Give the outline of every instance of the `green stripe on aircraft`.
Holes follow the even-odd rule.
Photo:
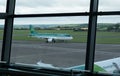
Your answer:
[[[94,72],[108,72],[106,70],[99,66],[95,64],[94,65]],[[85,70],[85,65],[78,65],[80,66],[75,66],[70,68],[70,69],[81,70]]]
[[[99,66],[95,64],[94,65],[94,71],[96,72],[100,71],[98,72],[108,72],[106,70]]]

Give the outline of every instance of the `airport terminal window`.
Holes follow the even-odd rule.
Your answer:
[[[2,0],[4,1],[0,0],[0,12],[4,12],[5,14],[6,10],[6,4],[7,0]]]
[[[96,52],[95,57],[95,64],[98,64],[98,66],[101,64],[96,63],[96,62],[101,61],[109,60],[107,62],[109,62],[107,65],[108,66],[111,66],[114,70],[118,70],[117,69],[113,64],[113,63],[117,63],[118,67],[119,65],[118,63],[120,62],[113,60],[115,61],[109,59],[119,58],[120,54],[119,50],[120,44],[120,16],[98,16],[97,30],[96,41]],[[105,68],[103,69],[108,70],[111,68],[107,67],[109,68]],[[106,63],[105,61],[104,64],[106,64]],[[106,65],[103,65],[105,66],[106,66]]]
[[[85,1],[79,0],[66,0],[62,1],[56,0],[49,1],[43,0],[45,1],[38,0],[35,2],[34,0],[30,0],[31,3],[27,3],[29,2],[24,0],[6,0],[7,4],[5,9],[2,1],[0,7],[4,9],[0,12],[2,12],[6,10],[7,7],[7,9],[6,13],[0,13],[0,19],[5,19],[5,22],[4,33],[2,49],[1,58],[2,61],[6,61],[5,62],[1,64],[6,66],[8,67],[4,67],[0,65],[1,70],[0,73],[3,71],[3,72],[8,72],[8,73],[13,75],[15,70],[19,74],[23,74],[19,72],[29,71],[25,73],[27,73],[27,75],[30,71],[34,71],[32,75],[36,75],[35,73],[39,71],[44,74],[49,72],[49,76],[52,72],[52,75],[58,75],[58,74],[62,76],[67,74],[69,76],[76,74],[74,75],[80,75],[81,71],[78,69],[86,70],[90,70],[88,71],[83,71],[84,75],[86,72],[91,75],[96,74],[99,76],[99,73],[93,72],[96,69],[101,72],[107,72],[106,68],[111,67],[111,65],[105,66],[102,69],[98,64],[102,65],[101,63],[97,63],[95,66],[94,63],[94,55],[95,57],[95,61],[102,60],[103,60],[103,56],[100,55],[105,55],[105,59],[112,58],[111,55],[116,55],[113,57],[118,57],[119,41],[119,22],[120,18],[119,16],[120,14],[118,0],[111,2],[114,0],[104,0],[106,1],[100,0],[83,0]],[[38,28],[38,24],[42,24],[43,26],[42,21],[44,24],[44,26],[50,24],[55,24],[60,25],[52,29],[45,28],[47,27]],[[57,35],[55,34],[50,34],[51,30],[53,33],[57,33],[53,31],[61,32],[59,39],[63,38],[65,35],[64,39],[70,39],[70,41],[60,40],[60,42],[55,40],[59,36],[55,37],[53,37]],[[58,69],[52,69],[48,68],[54,66],[63,67],[68,68],[66,69],[70,71],[69,72],[64,70]],[[36,68],[33,64],[38,64],[39,65],[43,67],[45,63],[48,63],[47,69]],[[118,69],[113,72],[119,72],[119,67],[117,67],[116,63],[110,60],[114,66],[114,68]],[[77,65],[82,64],[84,63],[85,61],[85,65],[78,66],[70,65],[69,64],[69,63]],[[72,36],[68,37],[69,34],[72,34],[76,39],[74,40]],[[35,38],[40,38],[45,39],[45,43],[41,40]],[[111,46],[112,49],[109,50],[107,49]],[[75,53],[74,55],[75,59],[72,57],[74,52]],[[46,33],[45,34],[37,33],[38,32]],[[70,70],[74,68],[78,70]],[[80,63],[81,59],[83,59],[84,60]],[[40,1],[41,4],[37,5]],[[63,63],[66,61],[65,66]],[[63,24],[65,24],[65,27],[63,27]],[[30,27],[30,33],[28,30]],[[75,61],[73,63],[71,59]],[[67,34],[62,34],[64,33],[69,33]],[[67,52],[71,51],[69,54]],[[33,66],[29,65],[28,64],[32,64],[32,65]],[[42,74],[38,73],[40,74],[38,75],[44,75]],[[16,1],[16,5],[15,6],[15,1]],[[117,61],[120,61],[120,60],[117,59]],[[62,65],[63,66],[58,66],[58,65]],[[107,40],[103,40],[107,38]],[[113,50],[115,50],[113,54]],[[23,64],[27,63],[27,65]],[[8,68],[12,68],[12,69],[8,69]],[[36,27],[37,25],[37,28],[33,28]],[[81,53],[82,55],[78,54]],[[57,64],[53,64],[56,63],[57,61]],[[52,37],[49,36],[52,35]],[[93,54],[96,53],[96,55]],[[33,60],[33,62],[30,61]],[[99,2],[99,7],[98,5]],[[97,20],[98,17],[98,22]],[[22,27],[19,26],[24,26]],[[44,32],[49,32],[47,33]],[[42,35],[40,36],[37,35]],[[102,42],[101,40],[102,37]],[[106,48],[104,49],[101,48]],[[29,51],[32,50],[31,52]],[[38,63],[35,62],[37,61]]]
[[[79,16],[73,17],[73,16],[71,17],[50,17],[32,18],[15,18],[14,24],[13,41],[12,43],[11,60],[12,63],[16,62],[17,63],[36,64],[41,61],[47,64],[50,64],[56,67],[68,68],[70,67],[77,66],[83,64],[85,64],[86,45],[87,40],[88,22],[88,16]],[[48,38],[52,37],[52,35],[54,35],[53,39],[55,40],[55,43],[52,42],[46,43],[46,38]],[[30,36],[31,32],[30,26],[32,26],[32,29],[35,29],[33,30],[39,34],[33,34],[37,36],[35,38],[35,36]],[[69,40],[59,39],[59,36],[65,38],[69,37],[69,39],[72,35],[73,39],[71,40]],[[48,36],[45,38],[37,38],[38,35],[38,37],[40,36],[45,37],[43,36]]]
[[[1,53],[2,47],[3,35],[4,24],[4,20],[1,19],[0,22],[0,59],[1,57]]]
[[[119,0],[99,0],[99,6],[98,11],[119,11],[120,10],[119,5],[119,3],[120,5]],[[113,1],[114,1],[114,2],[113,3]]]
[[[61,13],[76,12],[88,12],[89,10],[90,0],[36,0],[36,2],[33,0],[29,0],[29,2],[24,0],[16,0],[16,7],[15,11],[16,9],[15,13],[18,14],[36,14],[40,13],[38,14],[43,13]],[[24,10],[25,9],[27,10]]]
[[[29,18],[15,18],[14,24],[29,24],[27,25],[32,24],[44,24],[42,25],[46,24],[82,24],[87,23],[88,25],[88,18],[90,17],[86,16],[71,16],[69,17],[39,17],[31,18],[33,17]],[[71,26],[72,26],[73,25],[71,25]]]

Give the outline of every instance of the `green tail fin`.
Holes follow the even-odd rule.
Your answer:
[[[31,24],[29,27],[31,35],[33,33],[35,33],[35,30]]]

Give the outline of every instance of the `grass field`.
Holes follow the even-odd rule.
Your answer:
[[[71,42],[76,43],[83,43],[87,42],[87,31],[78,31],[76,32],[72,30],[37,30],[37,32],[44,33],[66,33],[72,35],[74,39],[69,41],[65,41],[65,42],[69,43],[73,43]],[[101,31],[97,32],[97,34],[96,43],[100,43],[113,44],[120,44],[120,32],[99,32]],[[13,33],[13,40],[26,40],[30,41],[28,40],[37,41],[42,41],[42,42],[45,40],[34,38],[32,38],[28,36],[29,34],[29,30],[14,30]],[[1,29],[0,31],[0,36],[1,34],[0,39],[4,38],[1,36],[3,35],[3,31]]]

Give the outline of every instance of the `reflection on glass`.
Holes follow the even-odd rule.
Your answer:
[[[23,0],[17,0],[16,5],[16,12],[15,10],[16,14],[28,14],[33,13],[31,14],[36,13],[59,13],[74,12],[82,12],[80,11],[84,12],[89,11],[89,8],[90,0],[35,0],[37,1],[31,0],[27,1]]]
[[[37,18],[15,19],[13,36],[12,49],[12,53],[11,62],[21,63],[34,64],[49,64],[50,67],[54,66],[56,67],[60,67],[69,68],[67,67],[75,68],[75,66],[78,66],[79,69],[81,69],[79,65],[84,64],[85,60],[86,46],[87,35],[88,25],[88,17],[64,17],[56,18],[58,17],[52,18]]]
[[[98,11],[119,11],[120,9],[120,0],[99,0],[99,7]]]
[[[119,70],[118,69],[120,66],[120,50],[119,52],[120,48],[120,16],[108,16],[110,17],[105,16],[101,16],[99,17],[98,18],[97,30],[96,43],[97,43],[96,46],[96,52],[95,59],[97,67],[99,66],[100,69],[98,69],[102,72],[114,73],[118,73]],[[96,69],[96,66],[95,67]]]
[[[6,10],[6,4],[7,0],[0,0],[0,12],[5,12]]]

